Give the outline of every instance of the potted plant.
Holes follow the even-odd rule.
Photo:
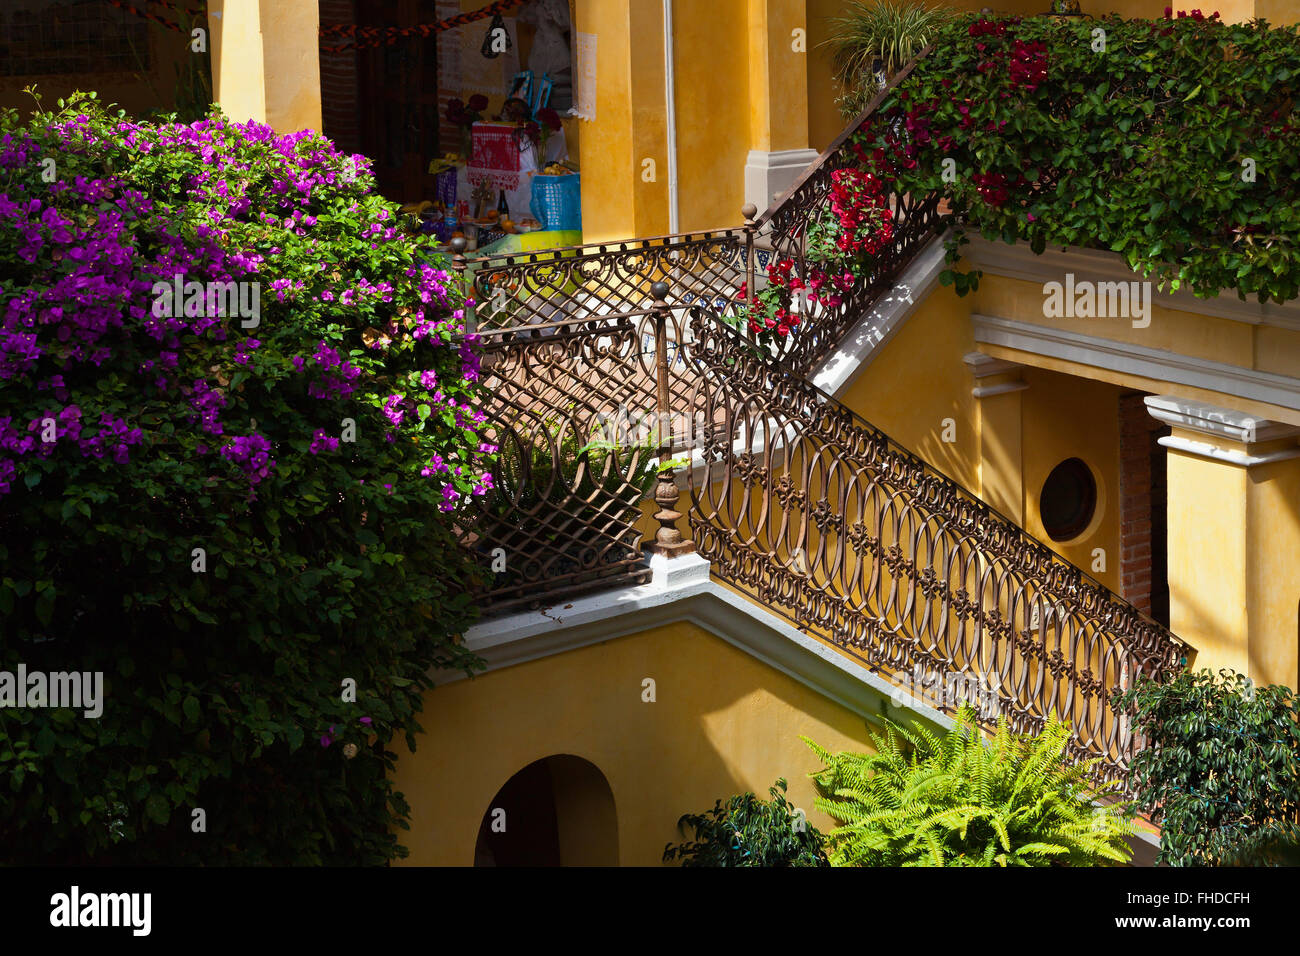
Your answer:
[[[881,88],[933,39],[937,31],[954,17],[954,10],[940,6],[932,7],[903,0],[879,0],[869,3],[861,0],[849,3],[849,15],[830,19],[832,34],[823,44],[831,50],[835,78],[842,90],[837,102],[846,118],[854,116],[862,111]]]
[[[471,158],[472,145],[471,130],[474,123],[483,119],[482,113],[488,108],[488,98],[482,94],[473,94],[467,104],[458,98],[448,101],[446,112],[446,120],[461,128],[462,144],[462,153],[467,159]]]

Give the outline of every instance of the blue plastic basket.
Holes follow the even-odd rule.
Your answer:
[[[580,174],[558,175],[548,175],[536,174],[532,178],[530,209],[533,216],[547,230],[582,230]]]

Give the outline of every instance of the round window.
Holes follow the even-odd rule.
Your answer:
[[[1047,533],[1053,541],[1064,541],[1077,537],[1087,528],[1095,513],[1097,497],[1096,485],[1090,468],[1080,458],[1070,458],[1057,465],[1049,475],[1042,489],[1039,502],[1041,519]]]

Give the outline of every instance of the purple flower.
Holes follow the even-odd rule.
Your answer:
[[[312,455],[318,455],[322,450],[335,451],[340,447],[340,440],[327,435],[323,429],[319,429],[314,432],[312,441],[309,450]]]

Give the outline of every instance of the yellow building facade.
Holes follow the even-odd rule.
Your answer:
[[[1154,294],[1149,323],[1044,316],[1044,285],[1069,274],[1098,281],[1136,281],[1116,257],[1083,249],[1034,257],[1026,248],[976,242],[967,259],[985,274],[977,292],[962,298],[936,283],[942,251],[919,255],[902,278],[911,299],[889,319],[888,334],[867,346],[847,344],[813,377],[816,384],[1116,593],[1156,615],[1192,647],[1194,666],[1237,669],[1259,682],[1300,686],[1300,307]],[[792,800],[820,827],[806,773],[816,767],[799,734],[833,749],[865,747],[868,726],[891,711],[889,687],[844,657],[705,577],[678,592],[663,567],[657,584],[635,594],[522,613],[467,637],[492,666],[474,680],[448,678],[427,695],[420,746],[400,759],[396,782],[412,805],[411,863],[465,865],[493,857],[491,822],[512,780],[527,769],[533,795],[545,791],[553,822],[547,858],[566,863],[654,865],[680,816],[747,789],[762,794],[778,775],[790,778]],[[746,200],[763,210],[842,129],[823,41],[842,5],[830,0],[574,0],[574,29],[596,38],[594,119],[565,121],[582,168],[585,239],[597,242],[737,226]],[[316,0],[217,0],[222,25],[213,47],[217,99],[234,117],[262,119],[284,132],[320,125]],[[1057,537],[1043,510],[1050,478],[1071,461],[1090,475],[1094,499],[1081,525]],[[1227,20],[1300,21],[1298,2],[1237,0],[1218,7]],[[1090,1],[1084,13],[1159,17],[1164,0]],[[998,11],[1033,16],[1046,1],[1001,3]],[[908,699],[904,712],[941,724],[943,717]]]

